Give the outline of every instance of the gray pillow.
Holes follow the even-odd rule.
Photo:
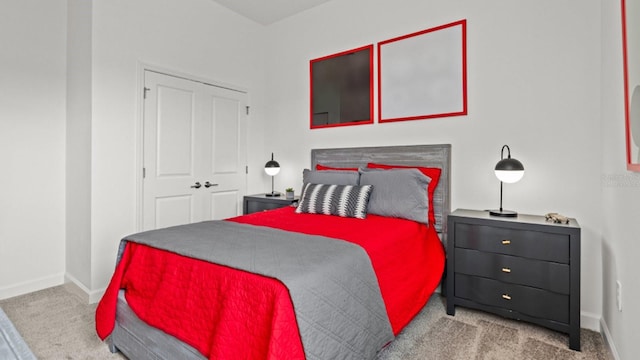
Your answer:
[[[368,213],[384,216],[402,218],[426,224],[428,225],[428,215],[429,205],[427,192],[427,188],[431,179],[416,169],[392,169],[388,170],[368,169],[361,169],[360,185],[373,185],[373,190],[370,196],[368,207]]]
[[[313,184],[345,185],[358,185],[360,176],[359,171],[328,170],[316,171],[305,169],[303,171],[303,186],[310,183]]]

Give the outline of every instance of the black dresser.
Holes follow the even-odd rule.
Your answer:
[[[292,199],[288,199],[283,195],[275,197],[267,196],[264,194],[257,194],[253,195],[247,195],[243,197],[243,216],[251,213],[274,209],[292,205],[299,201],[299,197],[297,195]]]
[[[569,334],[569,347],[574,350],[580,350],[580,227],[573,218],[568,224],[559,224],[548,221],[542,216],[520,214],[514,218],[491,217],[488,211],[482,211],[458,209],[448,216],[447,257],[447,314],[454,315],[456,305],[487,311],[506,317],[530,322]]]

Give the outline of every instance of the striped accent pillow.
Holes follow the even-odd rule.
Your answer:
[[[320,184],[307,183],[304,188],[301,199],[296,209],[296,213],[309,213],[316,214],[335,215],[343,217],[350,217],[362,219],[366,218],[367,208],[369,199],[373,186],[369,185],[360,186],[354,185],[342,185]]]

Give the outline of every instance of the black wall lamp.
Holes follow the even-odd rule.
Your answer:
[[[520,180],[524,174],[524,168],[522,163],[516,159],[510,157],[510,148],[506,145],[504,145],[501,150],[501,160],[495,165],[495,175],[500,181],[500,208],[497,210],[490,210],[490,215],[506,217],[517,217],[517,212],[509,210],[504,210],[502,206],[503,190],[503,182],[508,183],[514,183]],[[506,160],[504,157],[504,149],[506,148],[508,153]]]

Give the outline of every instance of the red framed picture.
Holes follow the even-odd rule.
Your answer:
[[[380,123],[387,122],[463,115],[467,114],[466,34],[466,19],[394,38],[378,43],[378,115]]]
[[[368,124],[373,123],[373,44],[330,55],[310,61],[310,129]]]
[[[622,25],[623,53],[624,90],[625,122],[626,158],[627,170],[640,172],[640,57],[640,17],[640,1],[636,0],[621,0]]]

